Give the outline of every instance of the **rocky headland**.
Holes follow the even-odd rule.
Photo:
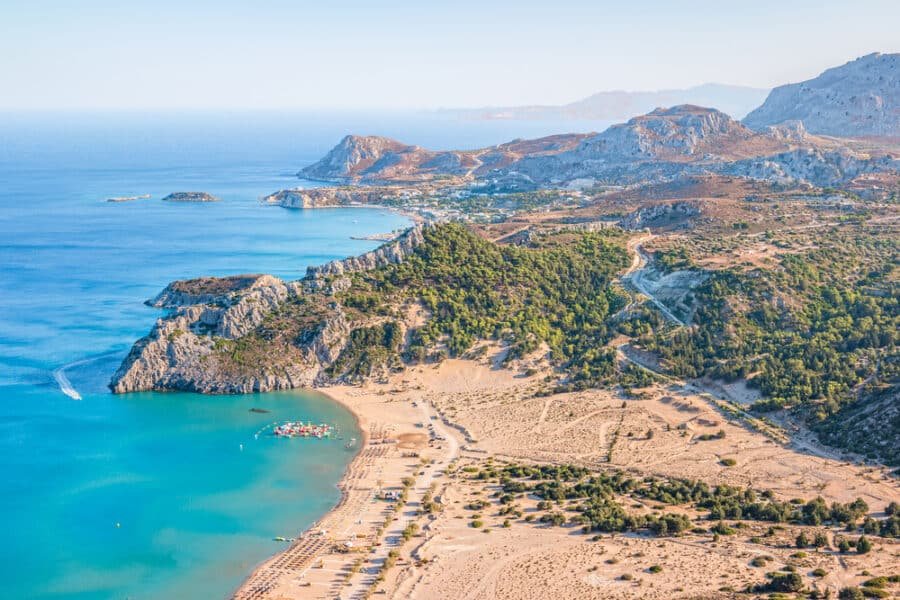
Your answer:
[[[349,274],[401,262],[422,242],[424,225],[410,229],[395,240],[363,255],[310,268],[302,281],[286,282],[269,275],[249,275],[176,281],[147,303],[154,307],[170,309],[170,313],[159,318],[149,334],[137,342],[114,375],[109,387],[116,393],[150,390],[184,390],[205,393],[245,393],[318,386],[345,380],[344,373],[330,369],[341,354],[352,345],[352,331],[372,325],[372,316],[358,315],[352,321],[331,295],[350,286]]]
[[[433,151],[380,136],[365,136],[349,135],[344,138],[321,160],[301,170],[298,175],[305,178],[339,183],[394,184],[433,182],[450,183],[473,179],[492,170],[512,164],[523,156],[550,155],[572,149],[589,134],[562,134],[531,140],[514,140],[504,144],[476,150],[456,151]]]
[[[297,188],[278,191],[263,198],[262,203],[289,208],[303,209],[377,205],[387,200],[392,201],[404,196],[416,195],[421,192],[411,189],[386,186],[370,186],[366,187],[342,186],[337,187]]]

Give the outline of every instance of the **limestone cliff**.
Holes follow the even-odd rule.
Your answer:
[[[191,305],[202,304],[209,304],[228,299],[240,293],[254,288],[268,286],[275,279],[268,275],[249,274],[219,278],[210,277],[176,281],[170,284],[154,298],[146,302],[147,305],[159,308],[174,308]]]
[[[874,53],[825,71],[816,78],[775,88],[761,106],[753,111],[744,119],[744,123],[755,130],[790,120],[800,120],[811,133],[848,137],[867,136],[900,136],[900,53],[886,54]]]
[[[379,161],[388,162],[399,162],[401,157],[407,158],[425,151],[415,146],[403,144],[395,140],[378,136],[367,136],[347,135],[319,161],[301,170],[298,175],[308,178],[332,181],[350,181],[364,177],[367,171],[378,165]]]
[[[421,226],[410,229],[396,240],[362,256],[311,269],[305,281],[287,283],[268,275],[249,275],[220,278],[206,278],[174,282],[147,304],[171,310],[168,314],[158,319],[150,333],[135,344],[111,380],[110,388],[116,393],[150,390],[185,390],[206,393],[244,393],[308,387],[358,376],[358,372],[349,372],[347,365],[355,364],[344,353],[352,354],[353,332],[372,326],[372,319],[363,315],[351,320],[331,295],[343,280],[349,286],[346,273],[396,263],[407,257],[423,239]],[[375,364],[370,372],[375,373],[382,365]]]
[[[895,172],[900,170],[900,161],[889,156],[883,156],[875,158],[858,155],[846,149],[822,150],[815,148],[798,148],[771,156],[746,159],[730,164],[720,172],[779,183],[807,182],[819,186],[839,186],[853,181],[861,175],[884,172]]]
[[[306,279],[316,279],[329,276],[341,276],[346,274],[374,269],[385,265],[399,263],[412,253],[418,245],[424,242],[423,230],[428,225],[418,225],[411,228],[392,241],[372,251],[356,257],[332,261],[321,266],[311,267],[307,269]]]

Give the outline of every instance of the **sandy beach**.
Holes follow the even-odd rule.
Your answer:
[[[388,552],[396,546],[409,522],[415,519],[423,497],[459,452],[457,440],[439,420],[433,409],[417,399],[422,394],[409,379],[399,378],[387,384],[369,384],[363,387],[338,386],[319,389],[354,413],[363,434],[360,451],[349,466],[340,484],[342,499],[336,507],[302,535],[286,550],[262,564],[235,594],[235,598],[340,598],[362,597],[374,584]],[[405,492],[407,497],[406,506],[398,509],[394,497]],[[414,481],[405,486],[404,479]]]
[[[796,533],[790,525],[774,534],[784,538],[783,551],[751,541],[768,529],[769,523],[750,522],[748,532],[716,542],[698,534],[663,539],[636,535],[605,535],[597,542],[574,527],[554,527],[525,520],[537,510],[533,499],[523,501],[523,518],[509,522],[490,507],[483,511],[484,528],[471,528],[472,512],[465,508],[474,498],[487,499],[497,490],[464,474],[489,460],[514,461],[527,464],[570,463],[598,469],[616,468],[637,474],[681,477],[768,490],[780,499],[824,497],[827,501],[849,502],[861,496],[876,513],[900,497],[900,489],[883,468],[840,458],[801,443],[776,441],[771,432],[722,413],[715,399],[692,383],[659,382],[625,398],[619,390],[598,390],[538,396],[549,367],[538,354],[509,368],[499,368],[500,350],[491,344],[476,360],[447,360],[437,365],[414,366],[379,383],[329,387],[320,390],[355,413],[364,433],[363,446],[341,482],[343,501],[287,549],[261,565],[236,593],[234,598],[364,598],[379,592],[398,598],[713,598],[764,580],[764,570],[748,565],[752,558],[764,554],[784,563],[798,563],[790,543]],[[900,543],[880,539],[877,553],[847,556],[821,551],[800,560],[801,567],[829,572],[816,585],[834,590],[861,580],[860,572],[896,572]],[[405,494],[405,504],[379,498],[382,493]],[[723,437],[699,442],[702,434],[721,431]],[[665,576],[646,571],[653,564],[664,570]],[[724,466],[722,458],[734,458],[734,466]],[[429,502],[437,503],[439,510],[425,510]],[[635,509],[653,511],[649,504]]]

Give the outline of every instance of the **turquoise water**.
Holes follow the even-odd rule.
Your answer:
[[[141,304],[174,278],[264,271],[288,278],[301,277],[307,265],[362,252],[377,244],[349,238],[404,227],[406,219],[378,209],[297,211],[259,205],[257,197],[299,182],[289,175],[291,163],[247,166],[239,164],[155,167],[71,168],[35,164],[0,167],[0,273],[0,493],[0,516],[5,533],[0,549],[0,578],[3,598],[214,598],[226,596],[256,564],[283,546],[271,538],[293,536],[320,517],[340,497],[335,485],[352,455],[340,440],[286,440],[253,434],[272,420],[305,419],[335,423],[347,438],[358,436],[350,413],[321,395],[303,392],[214,397],[180,393],[111,395],[105,385],[134,340],[146,333],[160,312]],[[223,198],[218,204],[171,204],[158,201],[165,193],[182,190],[206,190]],[[51,372],[67,364],[65,375],[83,399],[77,402],[61,392]],[[105,197],[149,193],[153,199],[121,204],[104,203]],[[249,411],[255,407],[272,411],[265,414]]]
[[[22,114],[0,114],[0,487],[0,521],[4,535],[0,548],[0,598],[80,599],[222,598],[258,563],[282,547],[271,538],[297,535],[338,500],[337,482],[351,455],[339,441],[254,439],[254,432],[270,421],[305,419],[337,423],[349,438],[355,428],[349,413],[321,396],[302,392],[223,397],[148,393],[113,396],[105,385],[134,341],[148,332],[159,312],[142,304],[175,278],[265,271],[289,279],[301,277],[307,266],[366,251],[377,244],[349,238],[406,226],[406,219],[377,209],[295,211],[259,205],[258,197],[300,183],[292,174],[322,155],[346,133],[383,134],[431,148],[470,148],[574,129],[602,129],[606,124],[463,122],[412,115],[175,114]],[[167,204],[158,200],[173,191],[206,191],[223,198],[217,204]],[[52,373],[61,367],[82,401],[63,395]],[[104,203],[106,197],[151,194],[154,198],[121,204]],[[272,411],[266,415],[249,411],[254,406]]]

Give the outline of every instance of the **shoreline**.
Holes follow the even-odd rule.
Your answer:
[[[760,552],[751,542],[734,540],[738,550],[725,555],[701,535],[688,538],[646,538],[630,536],[600,544],[575,536],[568,527],[555,528],[515,521],[511,526],[486,513],[490,536],[471,526],[472,513],[464,506],[483,497],[459,469],[491,459],[529,464],[578,464],[600,471],[611,469],[665,477],[699,478],[712,484],[747,485],[772,490],[778,499],[821,496],[846,503],[861,495],[876,512],[887,500],[900,498],[898,486],[877,469],[810,455],[788,445],[777,444],[737,420],[724,420],[710,401],[691,389],[651,384],[642,400],[629,402],[625,412],[616,390],[597,389],[540,397],[532,394],[547,371],[525,376],[520,372],[536,361],[496,370],[491,355],[477,360],[446,359],[443,363],[411,366],[381,382],[313,388],[353,413],[364,441],[339,482],[341,500],[303,533],[294,544],[258,565],[233,595],[234,600],[365,597],[375,589],[389,597],[430,598],[438,593],[447,598],[492,597],[485,586],[506,586],[505,598],[522,597],[523,589],[540,590],[543,582],[521,565],[535,557],[565,565],[571,559],[581,575],[555,580],[555,593],[569,596],[631,598],[613,565],[594,571],[604,549],[622,554],[625,563],[635,547],[658,561],[688,561],[683,575],[647,593],[647,599],[676,597],[675,586],[686,584],[714,593],[706,581],[694,580],[700,564],[715,556],[724,572],[738,572],[750,580],[762,575],[747,567],[743,555]],[[831,561],[825,566],[844,582],[852,580],[868,559],[845,557],[846,566]],[[376,490],[403,490],[409,497],[396,507],[377,497]],[[693,435],[721,429],[728,435],[694,447]],[[441,506],[435,513],[422,511],[428,494]],[[740,456],[736,467],[723,466],[716,456]],[[613,433],[614,424],[639,434],[618,437]],[[649,442],[640,433],[654,427],[658,434]],[[425,442],[427,430],[438,431],[437,441]],[[692,435],[683,437],[677,425],[685,423]],[[525,512],[541,515],[528,501]],[[493,567],[497,552],[506,557]],[[390,434],[394,443],[380,443]],[[491,345],[489,355],[500,350]],[[416,523],[412,536],[406,531]],[[765,465],[780,465],[773,471]]]
[[[347,464],[341,476],[336,485],[340,493],[340,497],[335,505],[317,519],[297,536],[297,540],[316,530],[327,517],[332,514],[346,502],[348,497],[347,485],[348,475],[354,465],[359,459],[369,440],[369,431],[363,427],[362,415],[349,403],[332,395],[322,391],[318,388],[297,388],[297,391],[314,392],[326,397],[330,401],[343,406],[352,416],[360,437],[358,447],[353,457]],[[294,541],[288,548],[270,555],[258,563],[239,585],[226,597],[231,598],[237,598],[252,581],[256,577],[271,563],[291,549],[298,542]]]
[[[299,535],[289,547],[272,555],[257,565],[229,597],[242,600],[269,597],[326,597],[314,594],[313,586],[336,585],[331,574],[335,569],[324,569],[323,564],[338,562],[343,569],[347,560],[364,547],[372,548],[373,554],[388,547],[381,540],[398,517],[390,500],[379,499],[379,490],[395,494],[407,488],[402,481],[415,476],[421,467],[419,453],[427,451],[427,436],[418,425],[429,418],[424,407],[410,398],[397,398],[395,394],[416,394],[417,390],[381,384],[366,384],[362,386],[337,385],[310,389],[345,408],[352,414],[360,432],[360,447],[337,484],[341,494],[339,501]],[[347,585],[356,590],[366,589],[373,584],[363,575]],[[425,489],[414,489],[413,494],[423,494]],[[391,411],[383,410],[385,404],[391,404]]]
[[[300,207],[290,206],[285,206],[281,204],[265,202],[261,197],[259,201],[261,205],[290,210],[309,210],[332,209],[378,209],[388,211],[410,219],[414,225],[426,223],[433,220],[422,215],[421,213],[404,208],[378,204],[352,204],[330,205]]]

